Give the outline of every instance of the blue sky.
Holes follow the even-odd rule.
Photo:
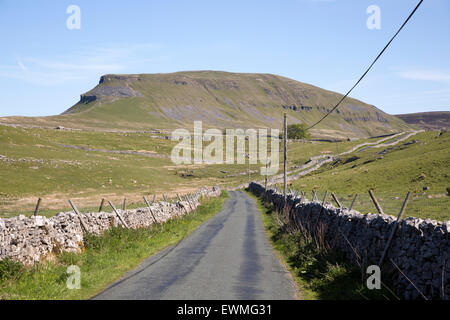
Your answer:
[[[80,94],[89,90],[97,84],[101,75],[111,73],[161,73],[190,70],[219,70],[235,72],[254,72],[278,74],[327,89],[343,93],[355,82],[417,4],[418,0],[248,0],[130,1],[0,0],[0,95],[0,116],[15,115],[39,116],[59,114],[77,102]],[[450,0],[425,0],[418,12],[351,96],[372,104],[391,114],[426,111],[450,110]],[[381,30],[369,30],[365,24],[369,16],[365,11],[372,4],[381,8]],[[69,5],[78,5],[81,11],[81,29],[68,30],[66,21],[70,15],[65,12]]]

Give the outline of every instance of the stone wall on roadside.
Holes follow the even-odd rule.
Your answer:
[[[343,253],[348,262],[356,266],[361,265],[365,271],[367,266],[378,264],[394,225],[397,224],[397,229],[385,258],[382,267],[382,281],[385,276],[390,278],[400,297],[404,299],[423,299],[419,290],[429,299],[450,299],[450,285],[449,281],[450,267],[450,245],[449,241],[450,221],[440,222],[432,220],[409,217],[397,223],[395,217],[387,215],[373,214],[365,214],[344,208],[336,208],[330,204],[324,204],[316,201],[310,202],[290,194],[287,202],[291,220],[305,228],[310,234],[314,230],[322,229],[322,233],[326,242],[339,251]],[[267,198],[275,207],[280,208],[284,207],[284,198],[282,194],[270,189],[266,192],[262,185],[255,183],[250,183],[250,191],[259,196],[265,193]],[[419,289],[414,288],[411,282]]]
[[[79,252],[83,247],[83,228],[78,215],[73,212],[62,212],[50,218],[39,216],[29,218],[23,215],[7,219],[0,219],[0,260],[7,258],[29,265],[33,264],[43,259],[48,259],[61,252]],[[119,214],[122,216],[129,228],[137,228],[148,227],[155,223],[155,219],[159,223],[187,214],[197,207],[202,196],[211,197],[219,196],[221,191],[217,186],[210,189],[204,187],[191,196],[190,201],[179,201],[175,203],[159,202],[151,204],[150,208],[146,207],[132,210],[118,210]],[[93,213],[81,213],[81,218],[90,233],[99,234],[114,226],[121,226],[122,224],[118,216],[113,212],[97,212]]]

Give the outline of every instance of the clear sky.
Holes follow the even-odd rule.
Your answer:
[[[80,94],[92,89],[98,82],[101,75],[111,73],[161,73],[191,70],[218,70],[238,72],[273,73],[342,93],[346,92],[383,47],[416,5],[418,0],[193,0],[186,1],[162,0],[141,1],[65,0],[0,0],[0,116],[13,115],[39,116],[59,114],[77,102]],[[372,104],[391,114],[427,111],[450,110],[450,0],[425,0],[418,12],[351,96]],[[370,15],[366,11],[370,5],[378,5],[381,11],[381,29],[368,30],[366,22]],[[69,5],[78,5],[81,11],[81,29],[68,29],[66,23],[70,15],[66,11]]]

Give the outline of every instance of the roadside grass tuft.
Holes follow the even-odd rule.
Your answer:
[[[15,279],[19,278],[23,273],[25,269],[22,264],[14,261],[8,258],[7,259],[1,260],[0,263],[0,281],[6,280]]]
[[[397,298],[384,287],[379,290],[369,290],[365,284],[365,275],[358,269],[348,265],[340,254],[334,250],[318,248],[314,242],[298,230],[293,230],[286,225],[280,215],[274,209],[272,205],[249,193],[249,195],[257,199],[257,203],[268,237],[278,256],[290,272],[298,289],[297,298],[309,300],[396,300]]]
[[[196,211],[188,215],[170,220],[160,225],[132,230],[117,227],[108,230],[101,235],[84,235],[84,250],[80,253],[65,252],[58,255],[51,261],[39,263],[32,267],[24,267],[19,263],[8,260],[0,261],[0,299],[36,299],[40,300],[65,299],[87,299],[98,293],[109,284],[123,277],[125,273],[137,267],[143,260],[167,247],[175,244],[186,237],[202,223],[220,211],[228,194],[224,191],[219,198],[204,199]],[[70,274],[65,273],[70,265],[77,265],[81,271],[81,290],[69,290],[66,286],[66,282]]]

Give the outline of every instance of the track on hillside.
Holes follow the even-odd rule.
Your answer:
[[[327,163],[334,161],[336,157],[337,157],[349,154],[353,152],[360,152],[370,148],[378,148],[392,146],[406,140],[415,135],[425,131],[420,129],[419,131],[407,132],[401,132],[381,139],[374,142],[366,142],[353,147],[350,149],[337,155],[319,155],[310,158],[309,162],[293,170],[287,172],[287,181],[292,181],[315,171]],[[283,174],[278,174],[268,178],[268,183],[271,185],[283,182]],[[249,187],[247,182],[238,186],[227,189],[230,190],[238,190]],[[263,184],[265,180],[255,182]],[[384,142],[389,140],[393,140],[386,143]]]

